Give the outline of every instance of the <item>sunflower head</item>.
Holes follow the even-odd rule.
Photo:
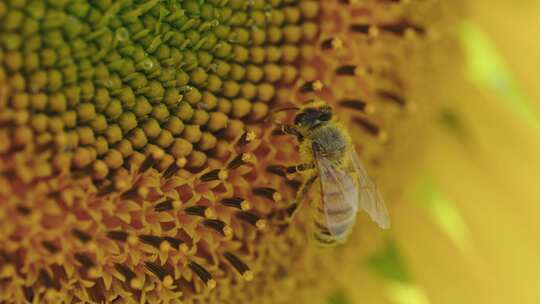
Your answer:
[[[277,303],[305,290],[324,271],[340,268],[350,255],[345,248],[330,252],[319,252],[305,238],[310,216],[302,212],[291,222],[283,221],[291,212],[291,203],[303,180],[288,176],[283,167],[300,161],[295,141],[279,133],[267,118],[271,110],[317,98],[327,100],[352,134],[359,151],[373,173],[385,157],[384,150],[398,140],[391,135],[415,108],[410,54],[430,39],[433,31],[420,9],[432,4],[408,4],[404,1],[363,2],[359,1],[220,0],[200,1],[12,1],[0,4],[0,274],[1,300],[41,302],[182,301],[187,303],[245,301]],[[319,282],[321,295],[332,288]]]

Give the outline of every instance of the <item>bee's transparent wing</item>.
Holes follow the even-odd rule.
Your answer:
[[[349,173],[338,167],[332,162],[326,158],[316,153],[315,157],[317,164],[321,184],[321,188],[324,212],[326,220],[326,225],[330,234],[338,240],[343,240],[351,229],[355,221],[358,208],[358,189],[352,177]]]
[[[370,178],[360,160],[355,150],[351,149],[350,155],[352,163],[358,177],[359,201],[360,208],[367,212],[371,219],[377,223],[382,229],[390,229],[390,219],[383,199],[377,187]]]

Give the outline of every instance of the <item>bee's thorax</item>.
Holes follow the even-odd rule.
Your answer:
[[[347,148],[348,142],[346,138],[346,134],[342,133],[344,132],[334,125],[326,124],[326,125],[316,129],[309,133],[309,137],[312,141],[312,148],[314,153],[318,153],[324,156],[328,159],[335,161],[339,161],[343,156]]]

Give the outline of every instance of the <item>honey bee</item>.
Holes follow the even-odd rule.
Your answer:
[[[305,181],[299,189],[296,198],[291,207],[291,217],[293,216],[300,202],[304,200],[313,185],[318,181],[320,185],[320,193],[315,192],[314,201],[310,203],[313,211],[312,235],[317,242],[328,245],[344,242],[354,226],[358,209],[362,209],[382,228],[387,230],[390,226],[389,216],[383,200],[376,186],[369,177],[356,152],[346,128],[339,122],[333,113],[333,109],[326,102],[319,100],[314,100],[308,102],[300,108],[285,108],[297,110],[294,120],[294,125],[280,123],[276,133],[296,136],[300,144],[300,155],[305,163],[285,168],[287,174],[299,173],[305,176]]]

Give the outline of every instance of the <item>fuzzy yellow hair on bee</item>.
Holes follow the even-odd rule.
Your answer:
[[[312,233],[313,238],[321,244],[330,245],[337,243],[344,242],[351,231],[354,225],[358,208],[364,209],[382,229],[387,229],[391,226],[388,213],[383,200],[375,184],[371,181],[354,148],[349,133],[334,114],[332,107],[322,100],[312,100],[300,107],[295,116],[293,125],[280,124],[279,129],[282,133],[295,136],[298,140],[300,153],[303,163],[285,168],[287,174],[300,173],[304,178],[304,182],[301,186],[293,203],[294,210],[303,201],[312,188],[318,189],[310,206],[313,210]],[[318,180],[320,187],[313,187]]]

